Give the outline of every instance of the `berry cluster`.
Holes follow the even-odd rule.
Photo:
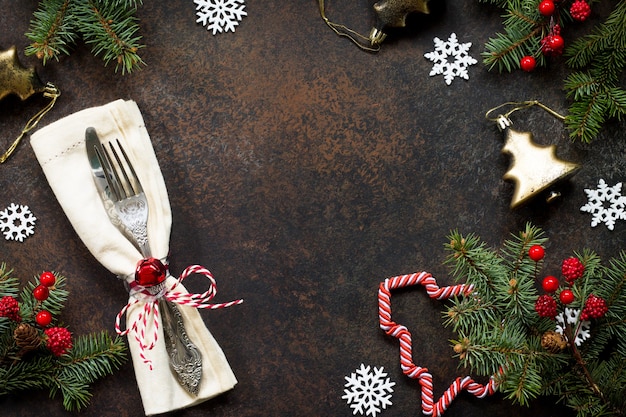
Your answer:
[[[575,301],[576,297],[572,289],[576,281],[583,277],[585,266],[579,258],[575,257],[570,257],[563,260],[561,267],[561,272],[568,286],[560,291],[558,295],[558,300],[563,305],[568,305]],[[561,287],[559,280],[554,276],[550,275],[543,278],[541,285],[543,289],[547,294],[542,295],[537,298],[535,305],[535,310],[539,316],[554,319],[557,315],[557,299],[553,296]],[[596,319],[604,316],[609,309],[605,300],[592,294],[590,294],[585,303],[580,319],[584,321],[592,318]],[[532,245],[528,251],[529,258],[535,262],[541,261],[545,255],[545,249],[539,245]]]
[[[21,318],[19,314],[19,303],[14,297],[10,296],[4,296],[0,301],[0,317],[6,317],[13,321],[20,322]]]
[[[574,19],[581,22],[585,21],[591,14],[591,8],[589,4],[584,0],[577,0],[573,2],[570,8],[570,14],[572,17]]]
[[[53,327],[45,330],[44,332],[46,336],[46,345],[49,350],[56,356],[61,356],[71,349],[73,345],[72,341],[71,334],[67,328],[61,327]]]
[[[582,277],[584,272],[585,267],[579,259],[575,257],[571,257],[566,259],[562,262],[562,266],[561,271],[563,276],[570,286],[578,279]]]
[[[49,298],[51,291],[55,289],[56,277],[53,272],[45,271],[39,277],[39,284],[32,290],[32,296],[37,302],[35,306],[35,321],[40,327],[46,328],[43,332],[43,335],[35,329],[35,327],[25,323],[20,324],[21,328],[16,329],[15,336],[17,345],[23,348],[36,349],[43,340],[53,355],[58,356],[65,354],[68,350],[72,348],[72,340],[70,331],[63,327],[55,327],[47,328],[52,322],[53,318],[52,314],[47,310],[42,308],[42,303]],[[21,322],[20,307],[18,300],[11,296],[5,296],[0,299],[0,317],[6,317],[16,322]]]
[[[537,7],[540,14],[550,20],[547,24],[549,29],[548,32],[541,41],[541,53],[546,56],[558,56],[562,55],[565,45],[563,37],[561,35],[561,28],[558,22],[560,21],[559,9],[565,7],[566,0],[541,0]],[[589,4],[586,0],[574,0],[570,7],[569,12],[573,19],[582,22],[588,18],[591,12],[591,8]],[[527,72],[533,71],[536,65],[535,57],[531,55],[526,55],[520,59],[520,68]]]
[[[548,295],[542,295],[537,298],[535,305],[535,309],[539,316],[548,318],[555,319],[557,315],[557,305],[556,301],[552,296]]]
[[[607,304],[605,300],[592,294],[590,294],[585,303],[583,310],[581,314],[581,319],[583,320],[596,319],[601,318],[607,313],[608,309]]]

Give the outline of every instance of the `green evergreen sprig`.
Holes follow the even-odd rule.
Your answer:
[[[19,299],[19,313],[18,317],[0,316],[0,396],[28,390],[47,389],[51,397],[62,396],[64,408],[69,411],[77,411],[87,407],[91,398],[90,387],[93,383],[120,368],[126,359],[126,346],[124,340],[117,336],[113,339],[104,331],[73,337],[71,348],[58,356],[52,353],[46,345],[47,336],[44,332],[45,328],[37,324],[35,318],[38,311],[47,310],[52,314],[53,320],[46,328],[59,327],[58,320],[69,294],[65,288],[66,278],[54,272],[56,280],[46,300],[38,301],[33,296],[33,289],[39,285],[37,276],[19,291],[20,282],[7,267],[5,263],[0,263],[0,295]],[[2,313],[7,314],[6,305]],[[19,331],[26,332],[26,337]]]
[[[596,26],[592,32],[575,40],[565,48],[566,64],[573,70],[563,83],[567,98],[574,100],[568,110],[565,121],[571,139],[587,143],[596,138],[605,124],[610,119],[622,120],[626,114],[626,89],[622,85],[626,62],[626,0],[618,0],[611,13],[603,23]],[[491,70],[511,72],[520,68],[521,59],[526,56],[535,57],[537,67],[547,66],[550,60],[542,52],[542,40],[553,31],[555,23],[562,29],[573,23],[569,12],[570,0],[555,1],[557,8],[556,15],[549,17],[542,16],[538,9],[539,0],[480,0],[504,8],[503,23],[504,30],[488,40],[482,53],[483,63]],[[588,3],[592,4],[600,0],[589,0]]]
[[[574,102],[570,107],[565,122],[569,129],[572,137],[584,142],[590,142],[600,131],[607,118],[615,118],[621,121],[626,114],[626,89],[619,84],[626,68],[626,1],[621,0],[604,23],[596,27],[592,33],[576,40],[566,50],[567,64],[575,71],[566,78],[565,85],[567,96],[573,98]]]
[[[543,291],[538,284],[545,275],[559,275],[542,272],[544,261],[534,262],[527,254],[532,245],[545,245],[546,239],[542,230],[528,223],[524,230],[506,240],[500,250],[490,248],[474,234],[464,236],[455,231],[450,234],[446,249],[450,252],[445,261],[456,281],[463,281],[474,286],[472,295],[455,298],[444,313],[444,324],[452,328],[457,336],[452,342],[455,353],[461,364],[479,375],[495,377],[499,391],[515,403],[527,406],[532,399],[542,396],[555,396],[582,417],[605,416],[617,417],[626,415],[626,400],[623,394],[626,383],[626,251],[604,265],[597,254],[587,249],[573,254],[584,266],[584,274],[570,284],[563,282],[560,289],[572,288],[576,299],[567,306],[557,300],[558,311],[564,314],[579,311],[575,323],[565,324],[563,332],[567,339],[562,346],[557,348],[545,343],[546,337],[554,336],[557,324],[554,319],[540,316],[535,310],[535,302]],[[590,319],[590,337],[578,345],[574,343],[576,330],[581,326],[580,312],[591,294],[606,300],[608,310],[604,316]]]
[[[116,62],[115,71],[121,70],[122,74],[129,73],[145,65],[138,52],[142,47],[139,26],[135,13],[142,1],[136,0],[40,0],[39,8],[33,15],[29,30],[26,34],[31,43],[25,50],[26,55],[35,55],[45,63],[51,59],[58,60],[60,55],[69,55],[79,38],[90,46],[93,54],[102,58],[106,66],[111,62]]]

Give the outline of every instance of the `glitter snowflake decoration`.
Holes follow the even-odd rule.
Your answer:
[[[34,227],[36,219],[27,206],[13,203],[4,210],[0,212],[0,229],[3,233],[6,240],[16,240],[22,242],[26,238],[34,233]]]
[[[424,56],[434,63],[429,75],[431,76],[443,74],[446,84],[450,85],[456,76],[467,80],[469,79],[468,66],[476,64],[478,61],[469,55],[469,50],[472,44],[471,42],[460,44],[457,39],[456,34],[452,33],[446,42],[436,37],[434,39],[435,51],[427,53]]]
[[[626,220],[626,197],[621,195],[621,191],[622,183],[620,182],[610,188],[603,179],[600,178],[597,189],[584,189],[589,201],[579,210],[592,214],[591,226],[594,227],[603,222],[609,230],[613,230],[617,220]]]
[[[391,382],[389,378],[384,378],[388,375],[384,371],[383,367],[373,369],[368,366],[361,364],[359,368],[349,376],[345,377],[346,381],[344,393],[342,397],[352,409],[354,415],[358,414],[375,417],[384,409],[391,405],[391,399],[395,382]]]
[[[245,4],[243,0],[194,0],[197,12],[196,11],[197,18],[196,23],[202,23],[202,25],[207,27],[207,30],[211,30],[213,34],[231,31],[234,32],[236,27],[242,19],[247,14],[245,10]]]
[[[556,332],[563,335],[565,330],[566,325],[576,325],[580,311],[579,309],[565,308],[565,311],[559,314],[556,318]],[[577,325],[574,340],[575,346],[581,346],[582,342],[588,339],[591,335],[590,328],[591,330],[591,321],[582,321]]]

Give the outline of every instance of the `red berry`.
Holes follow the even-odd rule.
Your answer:
[[[545,37],[541,40],[542,48],[542,53],[547,56],[560,56],[563,52],[564,44],[564,40],[560,35],[556,34],[550,34]]]
[[[554,13],[555,9],[554,1],[550,0],[544,0],[539,3],[539,4],[538,8],[540,13],[544,16],[550,16]]]
[[[60,327],[54,327],[45,330],[44,332],[47,337],[46,344],[49,350],[56,356],[60,356],[66,353],[73,346],[71,337],[71,333],[66,328]]]
[[[535,305],[535,309],[540,317],[545,317],[553,319],[557,316],[557,305],[556,301],[552,296],[548,295],[542,295],[537,298]]]
[[[536,63],[536,61],[534,57],[530,56],[524,56],[520,61],[520,66],[522,70],[527,72],[531,72],[535,69]]]
[[[44,285],[38,285],[38,286],[34,288],[33,293],[34,298],[39,301],[45,301],[49,296],[49,288]]]
[[[52,315],[49,311],[45,310],[41,310],[43,311],[38,312],[35,318],[36,323],[42,327],[46,327],[47,326],[51,323],[52,319]]]
[[[584,272],[585,268],[581,261],[575,257],[566,258],[562,263],[561,271],[567,282],[572,285],[574,281],[582,277]]]
[[[573,2],[570,8],[570,13],[573,19],[582,22],[588,18],[591,13],[591,8],[587,2],[583,0],[577,0]]]
[[[562,51],[562,50],[564,46],[564,42],[563,38],[559,35],[556,34],[551,36],[551,48],[556,51]]]
[[[543,247],[539,245],[534,245],[529,248],[528,254],[531,259],[536,262],[537,262],[542,259],[543,259],[545,252]]]
[[[592,318],[596,319],[604,316],[608,310],[607,304],[605,300],[592,294],[590,294],[585,303],[581,316],[581,320],[588,320]]]
[[[575,297],[573,292],[569,289],[565,289],[560,293],[559,297],[560,301],[564,304],[569,304],[574,301]]]
[[[17,322],[21,321],[21,317],[19,315],[19,303],[14,297],[10,296],[4,296],[0,301],[0,317],[6,317],[12,320]]]
[[[556,291],[559,287],[559,282],[557,278],[553,276],[548,276],[543,279],[542,284],[542,288],[547,292],[551,293]]]
[[[52,272],[48,271],[44,271],[40,276],[39,280],[41,284],[47,287],[51,287],[55,285],[56,279],[55,275]]]

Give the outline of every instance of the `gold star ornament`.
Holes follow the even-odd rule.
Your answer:
[[[36,93],[45,91],[45,86],[40,80],[33,68],[26,68],[22,66],[18,59],[16,48],[13,46],[7,50],[0,52],[0,99],[11,94],[17,95],[22,101]]]
[[[406,19],[409,14],[416,13],[429,14],[430,10],[428,6],[428,0],[382,0],[375,3],[373,7],[380,23],[377,27],[373,28],[370,34],[370,41],[374,44],[380,44],[386,36],[383,29],[386,27],[398,28],[406,26]]]
[[[54,105],[61,92],[53,85],[49,83],[44,85],[40,80],[33,68],[26,68],[19,62],[15,45],[7,50],[0,52],[0,100],[9,95],[17,95],[21,100],[25,100],[36,93],[43,93],[44,97],[49,98],[49,103],[29,120],[19,135],[13,142],[5,152],[0,155],[0,164],[6,162],[9,157],[14,153],[21,140],[28,132],[34,128],[41,119]]]

